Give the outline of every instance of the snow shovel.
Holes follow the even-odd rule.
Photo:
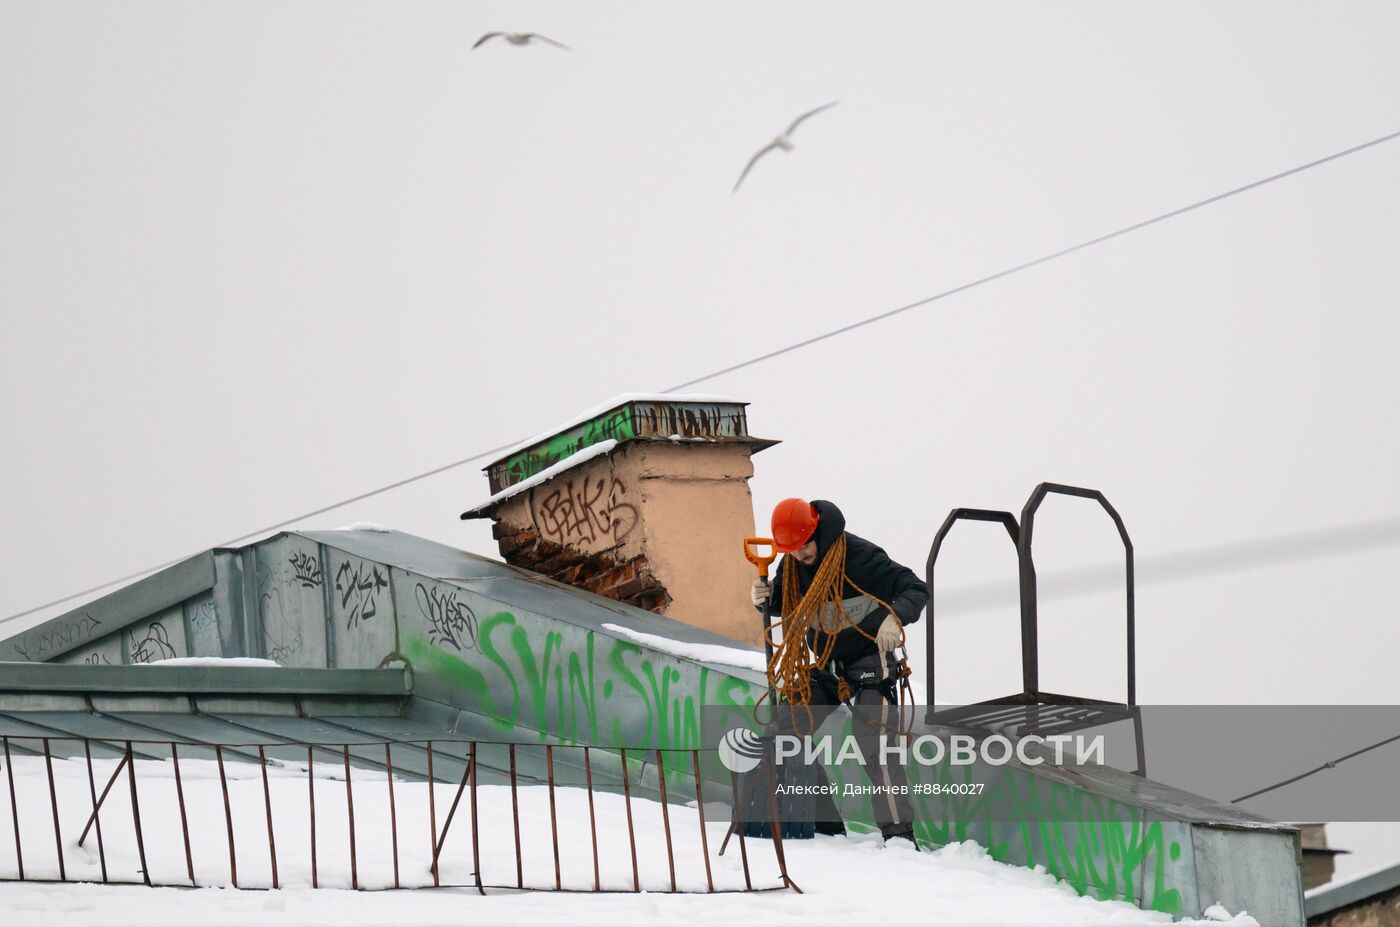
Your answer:
[[[744,541],[744,552],[747,559],[756,566],[760,579],[767,580],[769,566],[777,556],[774,540],[768,538],[746,537]],[[763,605],[763,637],[765,653],[765,673],[769,680],[769,701],[771,706],[777,702],[771,675],[768,669],[772,664],[773,648],[771,637],[771,589],[770,595]],[[761,554],[754,548],[767,546],[769,552],[765,555]]]
[[[774,818],[770,823],[747,822],[741,825],[738,820],[740,807],[735,808],[735,817],[719,850],[721,856],[737,827],[744,827],[753,837],[770,837],[775,829],[781,837],[810,838],[812,825],[791,821],[783,821],[775,804],[771,805]],[[768,568],[777,556],[774,541],[768,538],[748,537],[744,539],[744,555],[758,570],[759,578],[768,579]],[[772,609],[771,596],[763,605],[763,632],[765,656],[765,673],[768,677],[768,699],[770,705],[776,707],[777,697],[772,677],[768,670],[773,660],[773,645],[771,637]],[[748,780],[738,805],[747,806],[759,781],[760,775],[749,773],[742,777]],[[772,759],[765,758],[762,770],[766,772],[771,789],[773,778]],[[769,548],[766,554],[758,552],[763,547]],[[796,817],[810,817],[799,812]]]
[[[774,541],[768,538],[754,537],[746,537],[743,542],[744,555],[757,569],[760,578],[766,581],[768,577],[768,568],[777,556]],[[765,653],[765,675],[768,680],[768,698],[770,706],[776,705],[776,694],[769,668],[773,658],[773,649],[771,637],[771,591],[770,598],[765,601],[762,611],[763,629],[762,633]],[[736,804],[734,817],[719,850],[719,856],[723,855],[730,839],[739,824],[738,817],[740,804],[746,804],[750,799],[753,788],[758,780],[752,779],[743,791],[743,798]],[[768,547],[768,554],[762,554],[755,548]]]

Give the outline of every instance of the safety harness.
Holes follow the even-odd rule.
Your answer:
[[[782,592],[785,613],[777,626],[782,632],[782,640],[772,640],[773,628],[768,629],[773,656],[766,670],[770,686],[780,692],[786,701],[795,705],[810,705],[812,672],[827,673],[839,631],[849,626],[871,641],[876,639],[848,617],[843,604],[842,591],[847,583],[861,595],[878,603],[891,615],[895,612],[887,602],[861,588],[845,572],[847,538],[843,532],[826,552],[806,593],[801,595],[796,569],[783,569]],[[902,706],[913,702],[903,628],[901,623],[900,654],[893,677],[859,682],[853,687],[844,677],[836,677],[838,700],[849,705],[859,692],[869,688],[878,690],[888,702]],[[823,631],[814,638],[822,643],[821,653],[815,653],[807,646],[808,633],[815,629]],[[829,629],[821,622],[821,615],[835,615],[837,627]]]

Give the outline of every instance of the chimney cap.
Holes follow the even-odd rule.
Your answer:
[[[485,516],[490,508],[526,487],[523,483],[534,485],[614,448],[618,444],[635,440],[671,442],[736,443],[752,446],[756,452],[779,442],[750,436],[746,423],[746,402],[719,396],[699,395],[629,394],[614,398],[571,419],[566,425],[515,446],[483,469],[487,473],[492,498],[461,514],[463,519]]]

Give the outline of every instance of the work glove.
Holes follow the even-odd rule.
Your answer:
[[[753,584],[751,590],[751,598],[755,607],[762,607],[764,603],[770,599],[771,591],[768,582],[760,577]]]
[[[876,641],[878,649],[883,652],[891,652],[901,645],[902,637],[902,624],[896,615],[889,613],[885,617],[876,634]]]

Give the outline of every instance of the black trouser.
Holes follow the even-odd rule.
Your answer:
[[[875,820],[885,836],[911,829],[913,816],[905,770],[896,757],[886,766],[881,748],[881,734],[892,748],[900,736],[896,686],[898,681],[897,662],[893,655],[873,652],[843,664],[833,664],[834,673],[817,670],[812,671],[811,705],[834,706],[840,704],[837,679],[843,677],[853,691],[851,702],[856,708],[852,723],[853,737],[865,761],[865,771],[878,791],[871,796]],[[827,796],[820,796],[817,805],[817,820],[839,820],[839,814]]]

